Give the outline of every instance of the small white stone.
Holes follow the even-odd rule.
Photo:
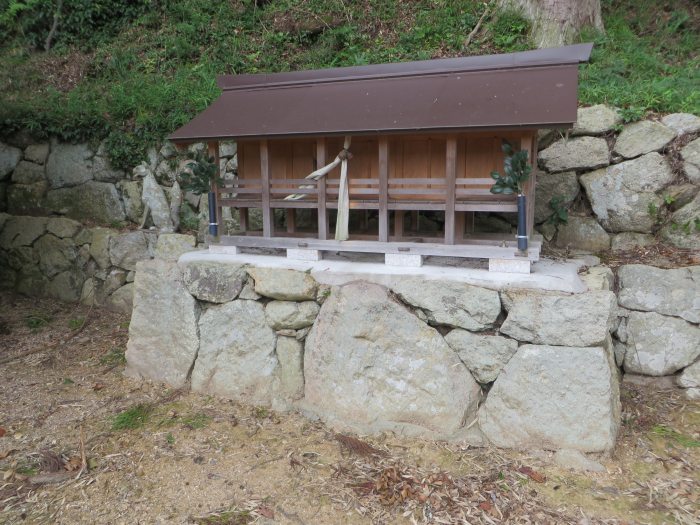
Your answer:
[[[287,249],[287,258],[289,259],[305,261],[319,261],[322,259],[323,255],[320,250],[306,249]]]
[[[423,264],[423,256],[415,254],[393,253],[387,253],[385,256],[385,264],[388,266],[411,267],[421,267]]]
[[[524,274],[530,274],[530,259],[489,259],[489,272],[517,273]]]

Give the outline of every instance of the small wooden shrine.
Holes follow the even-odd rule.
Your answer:
[[[288,256],[316,260],[326,251],[385,253],[387,264],[420,265],[425,254],[490,259],[492,269],[529,272],[529,262],[539,258],[540,239],[532,236],[536,175],[535,168],[526,184],[528,251],[519,251],[514,236],[473,234],[473,212],[516,213],[516,196],[491,194],[491,171],[503,171],[502,142],[507,141],[516,150],[527,150],[529,163],[536,168],[538,128],[570,128],[576,119],[578,64],[589,59],[591,43],[521,53],[270,74],[227,75],[217,78],[223,94],[207,109],[169,137],[175,143],[207,142],[218,166],[218,141],[236,140],[238,148],[238,172],[236,180],[212,188],[216,198],[214,224],[221,221],[221,207],[237,208],[240,213],[240,233],[218,237],[219,244],[243,248],[287,248]],[[444,226],[427,236],[410,230],[419,212],[432,212]],[[262,209],[262,231],[250,231],[248,215],[252,208]],[[284,222],[275,221],[275,210],[284,210]],[[304,214],[306,225],[297,227],[300,214]],[[310,229],[308,215],[315,215]]]

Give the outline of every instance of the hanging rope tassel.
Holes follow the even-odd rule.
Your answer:
[[[349,237],[348,229],[349,219],[349,192],[347,178],[347,164],[352,155],[349,150],[351,143],[351,136],[345,136],[343,149],[330,164],[316,170],[304,178],[315,181],[326,175],[340,164],[341,168],[341,172],[338,199],[338,211],[336,223],[335,240],[347,240]],[[283,200],[300,200],[305,198],[307,194],[302,193],[289,195]],[[300,185],[299,189],[310,189],[316,187],[313,185]]]

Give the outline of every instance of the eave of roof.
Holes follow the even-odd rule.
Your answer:
[[[220,97],[204,111],[168,138],[176,142],[188,142],[229,138],[243,139],[247,138],[405,132],[569,126],[576,120],[578,64],[588,59],[592,44],[582,45],[512,54],[437,60],[284,73],[219,77],[219,84],[224,90]]]

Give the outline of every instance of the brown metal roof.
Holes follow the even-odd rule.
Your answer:
[[[589,59],[592,43],[503,55],[482,56],[271,74],[222,76],[217,80],[224,92],[211,106],[169,137],[176,143],[228,138],[244,138],[388,132],[437,131],[526,127],[568,127],[576,120],[578,64]]]

